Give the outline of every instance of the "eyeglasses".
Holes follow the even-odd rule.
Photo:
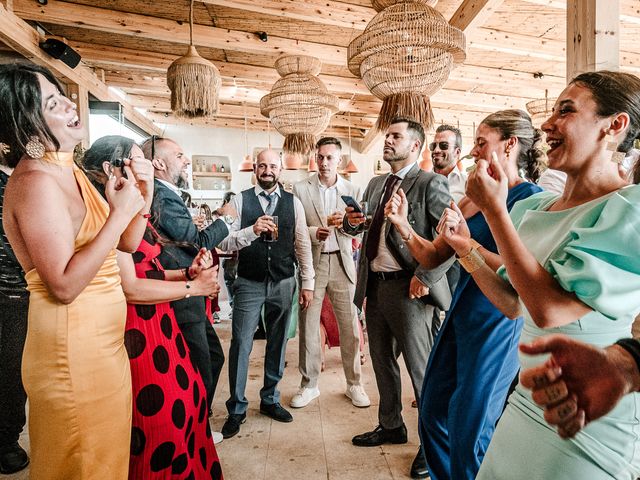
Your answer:
[[[429,150],[432,152],[436,149],[436,146],[438,146],[440,150],[445,151],[449,149],[449,142],[443,141],[441,142],[433,142],[428,145]]]

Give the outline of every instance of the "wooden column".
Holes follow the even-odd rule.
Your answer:
[[[579,74],[587,71],[602,70],[619,70],[620,40],[619,30],[620,18],[620,9],[619,0],[567,0],[567,82]]]
[[[85,137],[82,142],[82,147],[86,149],[90,148],[89,121],[89,116],[90,112],[89,107],[89,93],[86,87],[76,84],[67,84],[67,96],[76,104],[78,116],[81,122],[84,126],[85,133]]]

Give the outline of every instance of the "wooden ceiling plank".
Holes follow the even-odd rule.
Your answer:
[[[127,102],[108,89],[107,85],[100,81],[92,71],[82,63],[73,70],[61,61],[53,59],[39,47],[40,36],[34,29],[23,20],[0,4],[0,40],[28,59],[37,64],[48,68],[58,76],[66,79],[70,82],[78,85],[91,93],[101,101],[117,101],[122,105],[126,118],[150,134],[161,134],[160,129],[151,121],[131,107]]]
[[[158,40],[166,40],[185,45],[189,45],[189,28],[187,24],[183,24],[170,20],[137,14],[127,13],[51,0],[44,6],[28,0],[14,0],[14,9],[16,14],[25,19],[53,23],[61,25],[92,29],[113,33]],[[268,42],[263,42],[253,33],[225,29],[194,24],[193,33],[194,45],[262,54],[303,54],[313,56],[328,64],[343,65],[346,57],[346,48],[310,42],[298,41],[280,37],[270,36]]]

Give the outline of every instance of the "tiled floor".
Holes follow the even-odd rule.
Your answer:
[[[377,424],[378,395],[369,356],[363,368],[364,386],[372,401],[372,406],[364,409],[354,407],[344,394],[345,384],[338,348],[327,350],[326,369],[322,374],[319,385],[321,396],[304,409],[290,409],[295,421],[287,424],[276,422],[258,413],[265,341],[255,341],[251,359],[247,397],[250,403],[246,422],[237,436],[217,446],[226,480],[257,480],[279,478],[295,480],[360,480],[407,479],[410,466],[418,447],[417,430],[417,410],[411,407],[413,395],[407,371],[402,367],[404,417],[409,433],[409,444],[368,448],[359,448],[351,444],[351,436],[373,429]],[[297,366],[298,341],[296,337],[289,342],[287,350],[287,367],[280,387],[283,405],[287,407],[290,399],[296,392],[299,381]],[[229,394],[226,368],[221,377],[214,404],[214,415],[211,420],[213,429],[220,430],[226,415],[224,403]],[[230,321],[224,320],[216,328],[227,353],[230,340]],[[28,479],[28,470],[11,476],[0,475],[1,479]],[[21,443],[28,449],[28,438],[25,432]]]

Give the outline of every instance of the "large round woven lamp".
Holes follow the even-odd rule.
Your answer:
[[[178,117],[189,118],[210,117],[216,114],[218,110],[218,97],[221,86],[221,76],[216,66],[212,63],[198,54],[193,44],[193,0],[190,1],[190,21],[189,25],[190,43],[187,53],[173,62],[169,67],[167,73],[167,84],[171,92],[171,110]]]
[[[370,22],[363,33],[352,41],[348,48],[348,67],[351,72],[362,79],[371,93],[383,101],[376,126],[377,130],[385,131],[395,116],[410,117],[421,123],[426,129],[430,129],[434,123],[429,97],[439,90],[447,80],[451,70],[465,59],[465,37],[462,31],[450,25],[442,15],[430,5],[437,3],[432,0],[372,0],[372,5],[378,13]]]
[[[317,58],[301,55],[281,56],[275,63],[275,67],[282,78],[277,81],[272,88],[270,93],[263,97],[260,102],[261,113],[270,120],[276,130],[285,137],[283,148],[286,153],[306,157],[314,147],[315,137],[327,128],[332,114],[338,111],[338,101],[337,97],[328,93],[325,84],[316,76],[320,73],[321,63]]]
[[[532,122],[535,126],[539,127],[546,119],[550,117],[553,112],[554,105],[557,99],[554,97],[548,97],[548,91],[545,90],[545,98],[537,99],[526,103],[526,111],[530,114]]]

